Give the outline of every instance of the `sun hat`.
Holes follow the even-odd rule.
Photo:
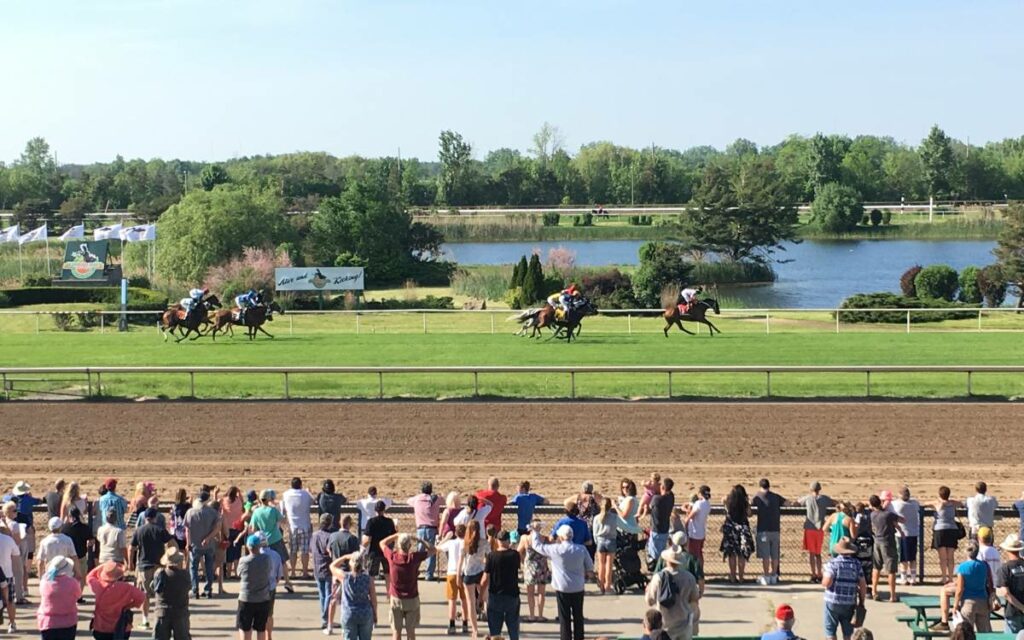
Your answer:
[[[176,546],[168,546],[163,556],[161,557],[160,564],[166,567],[172,566],[181,567],[184,557]]]
[[[573,531],[572,527],[567,524],[562,524],[556,531],[557,537],[567,540],[573,540]]]
[[[109,561],[102,564],[98,573],[98,576],[102,582],[109,583],[114,583],[120,580],[124,576],[124,572],[123,568],[120,564],[113,561]]]
[[[48,527],[51,532],[59,531],[63,525],[63,521],[58,517],[51,517],[48,522]]]
[[[688,542],[688,536],[686,531],[678,530],[673,532],[671,536],[671,541],[673,545],[678,546],[685,546]]]
[[[64,575],[62,576],[72,577],[74,572],[74,562],[69,558],[62,555],[58,555],[51,559],[46,568],[45,576],[51,580],[56,580],[57,576]]]
[[[833,545],[832,550],[835,553],[839,555],[855,555],[857,551],[852,545],[849,538],[843,538]]]
[[[263,537],[257,533],[249,535],[246,539],[246,545],[251,549],[255,549],[263,544]]]
[[[1006,551],[1019,552],[1024,550],[1024,542],[1022,542],[1018,534],[1012,534],[1007,535],[1003,542],[999,545],[1001,549]]]
[[[686,558],[686,552],[678,548],[669,548],[662,551],[660,555],[661,559],[665,562],[677,566],[681,565]]]
[[[783,604],[776,608],[775,615],[775,619],[783,621],[793,619],[795,616],[793,608],[787,604]]]
[[[15,484],[12,492],[14,496],[21,496],[26,494],[30,492],[31,488],[28,482],[21,480],[23,481],[19,481]]]

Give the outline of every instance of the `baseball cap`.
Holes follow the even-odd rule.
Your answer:
[[[775,619],[780,620],[788,620],[794,618],[794,610],[790,605],[786,604],[781,604],[776,610],[775,615]]]
[[[564,524],[557,528],[556,535],[560,538],[571,540],[573,537],[573,530],[568,524]]]
[[[104,480],[104,486],[109,490],[114,488],[117,486],[118,482],[117,478],[109,477]]]
[[[48,527],[50,531],[59,531],[63,525],[63,521],[58,517],[51,517],[48,522]]]
[[[263,538],[259,533],[254,533],[249,535],[246,539],[246,544],[249,548],[254,549],[262,545],[263,543]]]
[[[151,507],[146,509],[144,513],[144,519],[156,519],[159,514],[158,510]]]

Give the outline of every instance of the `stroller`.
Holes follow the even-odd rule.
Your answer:
[[[642,563],[639,552],[641,548],[637,535],[618,533],[616,549],[613,561],[612,572],[613,582],[616,593],[623,594],[627,588],[634,586],[641,590],[645,589],[648,581],[647,577],[642,571]]]
[[[865,535],[861,534],[854,539],[853,544],[856,550],[855,557],[861,564],[864,575],[867,582],[869,595],[871,590],[871,580],[873,568],[873,536],[869,534]]]

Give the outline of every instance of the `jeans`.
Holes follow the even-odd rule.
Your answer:
[[[836,605],[826,603],[824,611],[824,622],[825,636],[828,638],[838,638],[837,631],[841,628],[842,632],[842,636],[847,638],[851,636],[853,632],[852,620],[855,609],[855,605]]]
[[[323,623],[327,623],[328,607],[332,590],[332,578],[323,578],[317,577],[316,579],[318,590],[319,600],[321,611],[321,619]]]
[[[508,628],[508,640],[519,640],[520,602],[519,595],[488,594],[487,617],[489,635],[493,637],[500,637],[503,624]]]
[[[200,559],[204,559],[204,567],[206,583],[205,590],[206,593],[211,593],[213,588],[215,551],[212,546],[203,549],[192,545],[190,552],[190,562],[191,588],[194,594],[199,592],[199,565]]]
[[[1024,616],[1016,615],[1018,616],[1009,617],[1005,618],[1004,632],[1008,635],[1015,635],[1024,629]]]
[[[556,592],[556,600],[560,626],[560,640],[584,640],[584,620],[583,613],[584,591],[572,593]]]
[[[669,533],[656,533],[652,531],[649,536],[646,548],[649,567],[653,567],[666,547],[669,540]]]
[[[436,540],[439,528],[430,526],[421,526],[417,528],[417,535],[421,540],[433,544]],[[435,554],[431,553],[426,562],[426,576],[428,580],[433,580],[435,576],[436,565],[437,559]],[[425,550],[421,545],[420,549]]]
[[[186,610],[178,611],[168,612],[161,616],[157,617],[154,628],[153,640],[171,640],[172,636],[176,640],[190,640],[190,613]]]
[[[374,625],[371,612],[366,612],[366,614],[355,614],[348,617],[343,616],[342,622],[343,640],[370,640]]]

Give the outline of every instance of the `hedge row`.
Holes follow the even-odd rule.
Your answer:
[[[410,300],[388,299],[367,301],[359,303],[359,309],[374,310],[427,309],[454,309],[453,298],[448,296],[440,297],[429,295],[422,298]],[[319,310],[319,301],[315,298],[303,297],[295,299],[286,305],[289,309],[302,310]],[[336,296],[324,301],[324,310],[346,310],[345,296]]]
[[[913,298],[885,292],[880,293],[856,294],[845,299],[841,305],[840,309],[893,309],[893,311],[872,311],[853,313],[843,313],[841,318],[844,323],[905,323],[907,319],[906,310],[929,308],[938,308],[949,309],[949,311],[935,311],[912,313],[910,317],[910,323],[923,323],[957,319],[967,319],[976,317],[976,312],[956,309],[965,305],[942,300]]]
[[[0,290],[10,306],[26,306],[40,304],[86,303],[103,304],[120,304],[120,288],[78,287],[25,287]],[[167,304],[167,296],[159,292],[148,289],[129,287],[129,300],[132,305],[144,305],[165,308]]]

